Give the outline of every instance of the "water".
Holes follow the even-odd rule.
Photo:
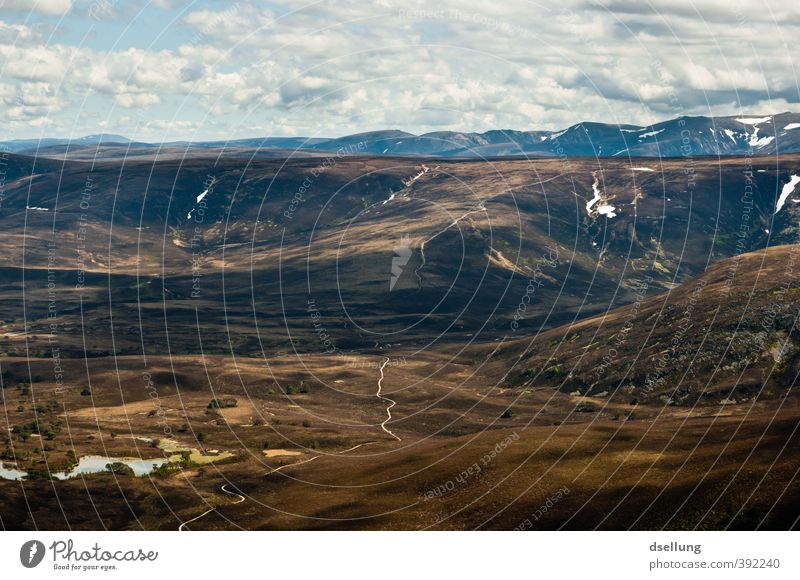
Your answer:
[[[131,468],[135,476],[139,477],[150,474],[157,468],[169,462],[178,462],[182,460],[181,452],[189,452],[189,460],[198,464],[204,464],[232,457],[232,453],[226,451],[212,455],[204,455],[197,449],[181,445],[171,441],[167,441],[165,447],[171,455],[167,458],[140,459],[132,458],[118,458],[93,455],[84,456],[79,459],[78,465],[67,471],[57,472],[52,475],[55,479],[64,480],[83,475],[108,472],[106,466],[111,463],[121,463]],[[29,474],[12,466],[6,467],[0,461],[0,479],[13,480],[22,480]]]
[[[92,455],[81,457],[77,466],[68,472],[59,472],[52,475],[57,479],[62,480],[73,478],[82,475],[106,472],[106,466],[111,463],[120,463],[124,464],[132,469],[135,476],[143,476],[149,474],[156,468],[168,462],[167,458],[142,459],[126,458],[116,458]]]
[[[0,462],[0,478],[10,480],[20,480],[26,476],[28,473],[15,468],[8,468],[4,466],[3,462]]]

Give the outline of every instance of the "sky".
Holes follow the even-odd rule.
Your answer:
[[[793,48],[800,31],[800,4],[793,0],[551,0],[539,2],[523,0],[406,0],[240,1],[193,0],[0,0],[0,140],[44,137],[76,137],[108,131],[142,141],[229,139],[272,136],[328,137],[382,129],[399,129],[414,133],[449,130],[484,131],[492,129],[557,130],[584,120],[645,125],[682,115],[760,115],[799,110],[800,91]]]

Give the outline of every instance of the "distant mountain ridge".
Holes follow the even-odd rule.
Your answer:
[[[283,151],[288,157],[292,152],[317,153],[345,151],[349,154],[459,158],[582,156],[603,157],[656,157],[758,155],[800,152],[800,114],[786,112],[781,114],[758,116],[694,117],[684,116],[647,126],[583,122],[559,131],[490,130],[482,133],[470,132],[440,131],[417,135],[397,130],[372,131],[335,138],[278,137],[206,141],[177,141],[159,144],[136,142],[120,135],[102,134],[73,139],[54,138],[18,140],[0,142],[0,150],[31,155],[62,154],[79,148],[118,146],[138,150],[163,147],[186,148],[249,149]]]

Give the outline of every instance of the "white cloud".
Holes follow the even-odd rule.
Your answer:
[[[148,107],[160,103],[160,99],[158,95],[150,93],[140,93],[136,94],[126,93],[115,95],[115,102],[120,106],[127,109]]]
[[[29,26],[18,24],[10,24],[0,21],[0,45],[21,45],[28,46],[36,42],[41,42],[41,36]]]
[[[267,34],[274,21],[274,15],[271,11],[260,9],[243,2],[235,2],[223,10],[215,11],[207,9],[200,9],[190,12],[184,19],[184,23],[194,31],[190,44],[198,45],[210,42],[223,42],[229,46],[243,43],[247,45],[253,36],[257,42],[259,36]]]
[[[8,97],[3,99],[10,105],[6,110],[7,117],[13,121],[31,121],[39,117],[49,116],[62,110],[66,104],[65,100],[57,94],[49,83],[37,82],[23,82],[13,93],[7,88],[3,89],[2,93]]]
[[[13,85],[4,83],[0,83],[0,99],[7,105],[12,105],[15,97],[17,93],[17,88]]]
[[[274,132],[333,135],[349,131],[394,127],[416,132],[443,128],[464,130],[558,128],[583,120],[646,123],[681,114],[761,114],[798,107],[792,40],[800,30],[800,8],[775,0],[763,0],[764,6],[740,5],[724,0],[682,0],[657,7],[631,0],[563,0],[556,4],[531,5],[521,0],[487,4],[480,0],[384,0],[379,3],[278,0],[271,9],[243,0],[227,4],[175,1],[149,7],[151,19],[132,19],[119,49],[97,40],[82,47],[65,43],[66,34],[43,36],[21,18],[0,24],[0,75],[8,88],[0,95],[7,114],[20,105],[12,102],[24,83],[42,83],[61,96],[57,100],[13,110],[19,124],[40,108],[62,126],[90,125],[117,119],[115,109],[135,110],[147,120],[187,112],[203,131],[252,133],[254,127],[263,126]],[[91,24],[102,32],[103,20],[80,24],[71,19],[67,27],[74,38]],[[163,23],[164,30],[145,30],[154,20]],[[163,125],[165,131],[183,130],[188,125]],[[78,108],[84,97],[90,99],[82,110]]]
[[[72,5],[71,0],[0,0],[0,11],[9,11],[36,12],[47,15],[61,16],[70,10]]]

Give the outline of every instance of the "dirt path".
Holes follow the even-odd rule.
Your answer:
[[[313,461],[321,457],[324,457],[324,455],[317,455],[305,460],[293,463],[286,464],[279,467],[273,469],[264,475],[270,475],[277,472],[287,468],[296,466]],[[337,453],[338,454],[342,454],[347,453],[363,446],[373,444],[377,442],[373,441],[370,441],[364,443],[358,444],[350,448]]]
[[[422,284],[423,280],[420,271],[426,266],[425,246],[439,236],[443,234],[453,227],[457,226],[460,222],[472,214],[483,212],[487,212],[485,204],[498,198],[512,191],[517,188],[507,188],[501,192],[483,199],[467,211],[437,232],[424,240],[420,245],[421,263],[415,270],[415,275],[418,281],[418,288],[422,289]],[[564,175],[559,174],[552,177],[530,184],[525,187],[535,187],[556,179]]]
[[[443,234],[451,228],[458,225],[458,223],[473,213],[485,211],[484,202],[479,203],[477,207],[467,211],[442,229],[426,239],[420,244],[421,264],[415,269],[415,275],[418,281],[418,286],[421,290],[423,280],[420,271],[426,266],[425,246],[439,236]]]
[[[241,503],[245,501],[245,497],[242,495],[231,491],[226,489],[226,484],[221,485],[221,490],[231,495],[233,495],[237,497],[237,501],[234,501],[233,504],[237,504]]]
[[[342,454],[347,453],[363,446],[364,446],[377,443],[377,441],[369,441],[367,442],[358,444],[348,449],[342,451],[337,454]]]
[[[324,456],[320,455],[316,455],[306,460],[294,463],[286,464],[271,470],[266,475],[270,475],[287,468],[296,466],[313,461]],[[197,516],[183,523],[179,526],[178,531],[184,531],[187,525],[200,519],[212,512],[216,510],[218,506],[214,506]],[[224,492],[237,498],[231,505],[239,504],[244,502],[246,498],[240,494],[226,489],[227,483],[222,485],[220,489]],[[344,454],[364,446],[376,443],[376,441],[369,441],[367,442],[358,444],[348,449],[342,451],[337,454]],[[386,431],[394,436],[390,431]]]
[[[380,368],[380,378],[378,379],[376,396],[381,400],[389,403],[386,408],[387,418],[382,422],[380,426],[383,431],[390,435],[398,441],[403,440],[385,426],[392,419],[391,408],[396,405],[396,401],[382,395],[381,396],[382,382],[384,378],[384,369],[390,360],[387,356]]]
[[[273,469],[264,475],[269,475],[280,471],[286,468],[295,466],[310,462],[315,460],[323,456],[317,455],[305,460],[293,463],[289,463]]]
[[[187,525],[200,519],[217,509],[217,506],[214,506],[192,519],[182,523],[179,527],[177,531],[183,531]],[[233,501],[233,505],[238,504],[244,502],[246,498],[242,495],[238,493],[226,489],[227,483],[222,485],[220,489],[224,492],[230,495],[236,496],[237,500]]]

